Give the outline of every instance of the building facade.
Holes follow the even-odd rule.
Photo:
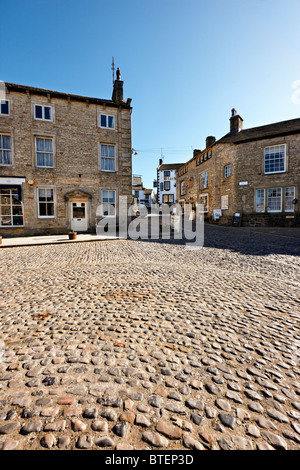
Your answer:
[[[171,205],[176,203],[176,193],[177,195],[176,186],[176,177],[177,171],[182,165],[182,163],[163,164],[162,158],[159,161],[159,165],[157,169],[157,179],[155,183],[157,188],[157,203],[161,205],[162,204],[166,204]]]
[[[118,206],[118,196],[127,196],[131,202],[132,191],[131,100],[123,101],[123,83],[118,69],[111,100],[98,99],[8,83],[5,83],[5,96],[1,101],[0,124],[0,235],[6,237],[22,235],[55,234],[65,233],[70,229],[80,232],[94,232],[97,222],[97,218],[115,216]]]
[[[150,206],[156,202],[155,195],[153,189],[148,189],[144,187],[141,176],[133,175],[132,184],[133,204],[138,206],[139,205],[144,205],[148,208],[150,208]]]
[[[207,220],[222,224],[231,225],[233,221],[239,219],[243,225],[261,226],[268,225],[280,226],[299,225],[300,155],[300,119],[291,120],[244,130],[243,125],[243,120],[233,109],[230,121],[230,132],[217,141],[212,137],[206,138],[206,148],[202,151],[194,151],[193,157],[177,171],[177,198],[180,203],[203,204],[204,212]]]

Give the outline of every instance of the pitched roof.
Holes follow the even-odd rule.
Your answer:
[[[180,167],[184,165],[184,163],[174,163],[172,164],[163,164],[158,167],[158,170],[176,170],[180,168]]]
[[[117,103],[112,100],[103,99],[72,94],[39,88],[11,83],[4,82],[8,91],[14,91],[33,94],[37,95],[46,96],[50,95],[52,97],[64,99],[69,100],[87,102],[94,104],[105,105],[115,107],[120,107],[131,109],[130,103],[128,100],[127,102],[123,101]]]
[[[153,189],[144,189],[144,191],[145,195],[149,195],[150,194],[151,195],[153,191]]]
[[[300,133],[300,118],[291,120],[284,121],[262,126],[247,129],[234,133],[229,133],[224,136],[215,143],[233,143],[237,144],[256,140],[260,140],[280,136],[292,135],[293,134]]]

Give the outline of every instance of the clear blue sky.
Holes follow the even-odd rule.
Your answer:
[[[132,98],[132,144],[139,154],[133,157],[133,173],[142,175],[146,187],[152,187],[159,158],[163,155],[165,163],[183,162],[191,158],[193,149],[204,149],[206,136],[213,135],[219,138],[228,132],[231,107],[235,107],[244,120],[244,128],[300,117],[300,100],[292,99],[297,90],[291,86],[300,80],[300,0],[20,0],[0,0],[1,25],[0,30],[1,59],[0,80],[100,98],[111,98],[112,88],[111,62],[114,55],[116,66],[121,68],[125,99]]]

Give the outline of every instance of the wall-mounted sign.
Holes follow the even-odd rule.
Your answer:
[[[214,208],[213,213],[214,220],[218,220],[222,215],[222,213],[221,209],[215,209]]]
[[[34,183],[34,181],[32,180],[28,180],[28,184],[31,185],[35,184]]]
[[[247,181],[243,181],[238,183],[240,184],[238,185],[243,186],[248,185],[248,182]]]

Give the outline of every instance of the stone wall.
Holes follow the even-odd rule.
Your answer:
[[[97,104],[82,100],[65,99],[50,95],[46,97],[39,94],[11,91],[6,97],[10,102],[10,116],[0,116],[0,133],[7,133],[11,134],[13,162],[11,166],[0,166],[0,177],[19,176],[26,177],[26,182],[22,184],[24,215],[24,227],[5,228],[0,227],[1,236],[28,235],[47,233],[62,233],[67,231],[70,225],[69,200],[66,195],[73,191],[80,191],[86,195],[88,202],[89,220],[88,231],[95,231],[96,210],[101,201],[101,189],[109,189],[116,190],[116,196],[127,196],[131,201],[132,158],[131,145],[131,107],[106,103]],[[37,168],[35,162],[35,137],[53,137],[54,153],[54,168]],[[55,217],[44,219],[38,217],[37,200],[37,188],[54,187],[55,203]],[[106,172],[100,170],[100,143],[116,145],[116,172]],[[53,114],[52,122],[36,120],[33,116],[33,104],[52,106]],[[115,116],[115,129],[104,129],[99,126],[99,113]],[[30,179],[34,184],[27,184]]]
[[[217,142],[211,148],[211,158],[204,160],[204,155],[209,151],[207,149],[191,160],[177,172],[177,198],[180,203],[199,202],[200,195],[206,193],[208,197],[208,211],[205,216],[207,220],[223,225],[231,225],[235,213],[242,214],[242,225],[285,225],[290,226],[298,224],[300,201],[294,207],[294,212],[284,212],[284,207],[281,213],[256,213],[255,199],[256,189],[281,188],[283,193],[285,187],[295,187],[295,198],[299,200],[300,182],[300,134],[268,138],[238,144]],[[281,145],[286,144],[287,166],[285,173],[264,174],[264,149],[268,146]],[[204,172],[208,172],[208,184],[206,189],[200,189],[200,177]],[[186,194],[182,196],[180,192],[182,180],[186,182]],[[214,222],[214,210],[222,210],[222,216]],[[231,166],[231,175],[226,177],[224,168],[229,165]],[[222,197],[224,202],[228,201],[228,208],[222,208]]]

